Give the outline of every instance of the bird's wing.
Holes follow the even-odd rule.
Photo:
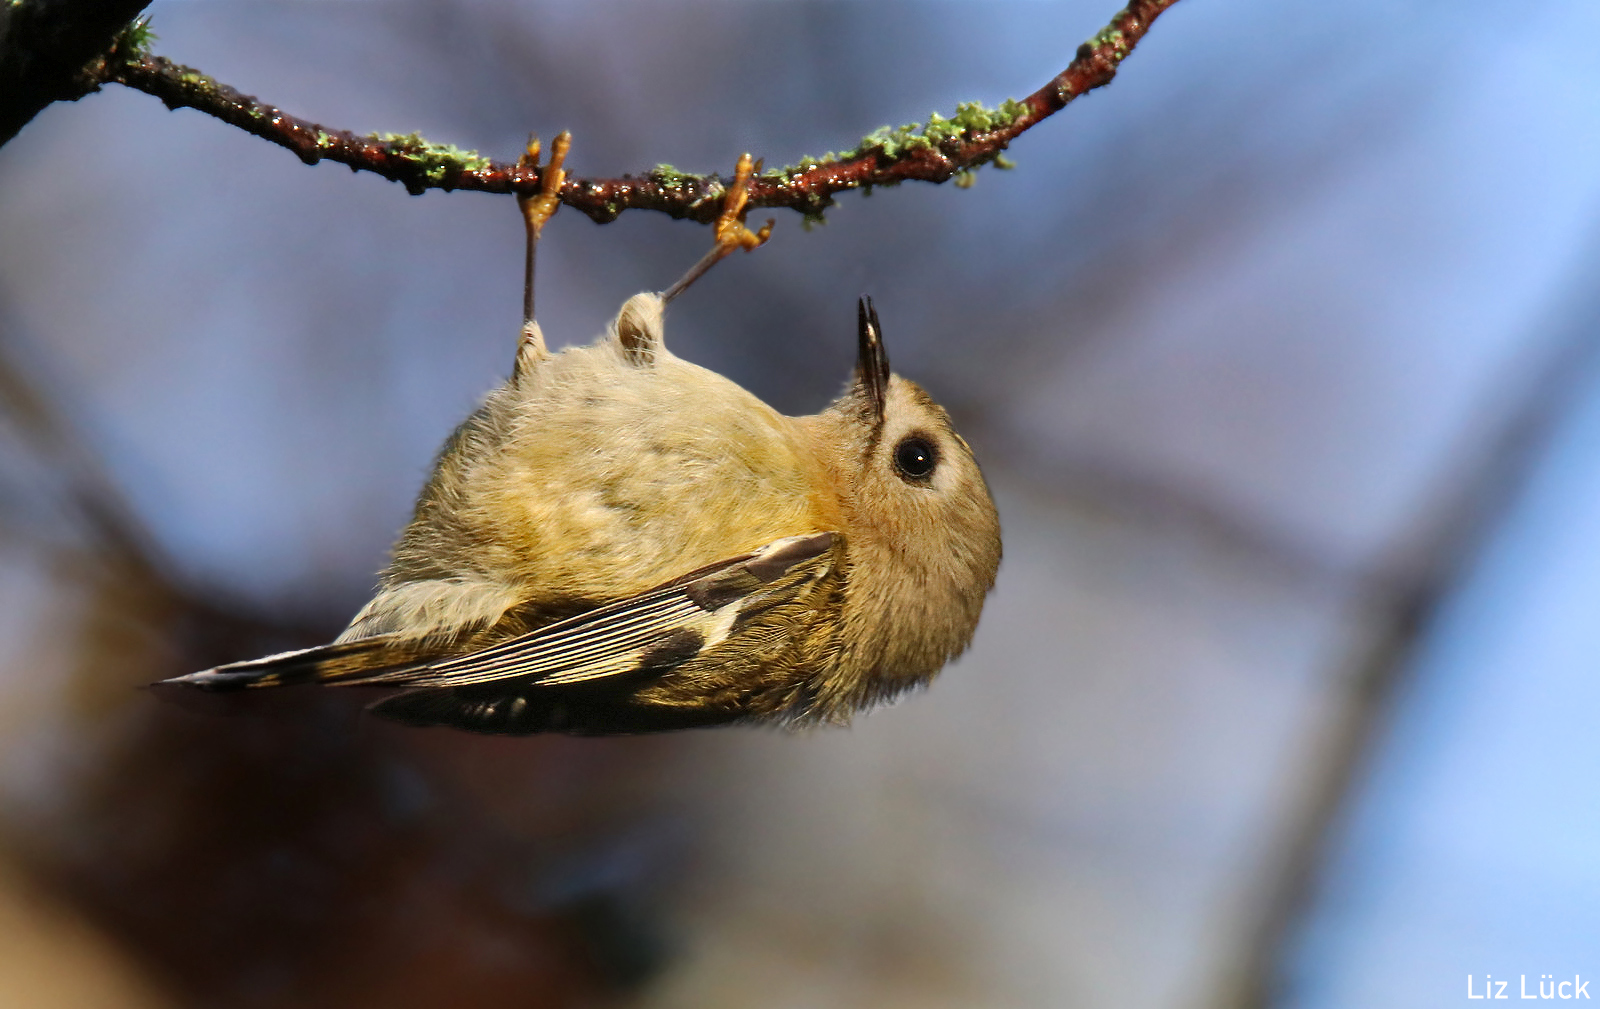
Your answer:
[[[539,686],[581,683],[629,673],[665,672],[724,641],[743,618],[784,602],[825,572],[835,537],[831,532],[780,539],[754,552],[701,568],[656,588],[475,651],[441,658],[435,645],[380,636],[273,655],[174,678],[163,683],[221,690],[318,682],[342,685],[429,688],[467,686],[514,678]]]
[[[373,637],[283,652],[261,658],[232,663],[160,681],[153,686],[160,688],[172,686],[191,687],[214,691],[298,685],[309,683],[342,683],[369,682],[368,678],[427,663],[439,647],[424,640],[403,640],[391,635]]]
[[[824,572],[835,537],[831,532],[780,539],[754,552],[696,570],[662,586],[464,655],[343,681],[350,684],[389,685],[417,688],[461,687],[514,678],[539,686],[567,685],[631,673],[669,670],[725,640],[743,616],[775,604],[774,593],[788,598]],[[784,577],[803,565],[811,577],[799,579]]]
[[[300,650],[232,664],[162,682],[218,690],[318,682],[341,685],[434,688],[467,686],[515,678],[536,686],[576,684],[624,674],[667,671],[724,641],[745,618],[788,600],[827,571],[836,535],[827,532],[779,539],[756,551],[692,571],[669,583],[472,652],[439,658],[436,644],[379,636]]]

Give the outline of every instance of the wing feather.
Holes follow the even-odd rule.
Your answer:
[[[781,539],[752,553],[703,568],[663,586],[470,653],[342,681],[351,685],[385,685],[425,688],[462,687],[509,679],[525,680],[533,686],[565,685],[670,668],[727,639],[744,609],[770,607],[773,593],[793,593],[799,586],[784,576],[800,565],[825,566],[834,541],[832,532]]]

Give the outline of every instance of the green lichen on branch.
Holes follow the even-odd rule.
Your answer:
[[[174,65],[169,81],[174,93],[162,95],[163,100],[171,107],[176,107],[174,103],[199,107],[212,102],[226,103],[227,88],[205,73],[190,67]],[[132,66],[147,55],[143,50],[117,50],[127,65]],[[229,109],[229,111],[244,118],[261,118],[253,108]]]
[[[129,23],[118,35],[113,44],[112,51],[125,61],[138,58],[148,53],[151,44],[159,38],[151,28],[151,22],[149,16],[142,16]]]
[[[955,116],[947,118],[933,112],[927,124],[910,124],[897,128],[883,127],[863,139],[854,154],[858,155],[879,148],[887,157],[895,157],[907,151],[938,146],[949,140],[961,140],[1007,126],[1028,111],[1023,103],[1008,99],[997,108],[989,109],[979,102],[959,102]]]
[[[435,185],[465,172],[491,168],[494,162],[475,151],[461,149],[451,145],[430,142],[416,133],[404,134],[383,133],[372,135],[374,139],[387,146],[390,154],[416,166],[424,179]],[[324,147],[326,134],[319,131],[318,144]]]
[[[78,73],[79,84],[86,93],[95,90],[104,82],[124,67],[148,56],[150,43],[157,37],[150,27],[149,16],[140,16],[133,19],[119,29],[112,39],[110,45],[86,64]]]
[[[695,174],[682,171],[670,164],[663,163],[655,165],[648,174],[648,178],[665,186],[673,187],[703,182],[705,178]]]
[[[1087,41],[1084,45],[1092,49],[1108,48],[1110,52],[1110,58],[1114,64],[1119,63],[1132,51],[1132,45],[1122,31],[1112,26],[1108,25]]]
[[[1084,93],[1111,82],[1119,64],[1145,36],[1152,22],[1178,0],[1130,0],[1109,25],[1081,46],[1068,67],[1022,101],[1008,100],[993,110],[975,102],[961,103],[951,117],[933,114],[927,122],[881,128],[863,137],[853,149],[763,172],[752,182],[749,207],[786,207],[803,214],[808,225],[818,224],[838,193],[917,182],[971,184],[980,166],[1013,167],[1003,152],[1016,138]],[[155,95],[171,108],[193,107],[289,150],[309,164],[328,160],[399,182],[412,194],[435,188],[501,193],[521,192],[534,182],[521,161],[494,162],[475,152],[430,142],[415,134],[358,134],[324,128],[217,82],[202,73],[142,50],[149,38],[136,33],[128,37],[128,56],[104,60],[103,72],[88,75],[89,88],[112,80]],[[707,223],[716,218],[727,181],[715,175],[695,175],[662,163],[642,178],[568,178],[561,201],[603,224],[627,209],[647,209]],[[14,133],[37,109],[29,106],[9,125],[0,117],[0,140]],[[39,99],[46,103],[76,96],[52,93]],[[0,85],[0,114],[5,112],[5,88]]]
[[[883,126],[864,136],[855,148],[842,152],[829,152],[821,158],[805,155],[798,163],[763,173],[768,177],[785,178],[826,164],[852,160],[874,153],[887,160],[894,160],[919,150],[937,149],[947,142],[968,140],[978,135],[1006,127],[1028,112],[1026,104],[1008,99],[993,110],[976,101],[959,103],[954,116],[947,118],[934,111],[926,123],[912,123],[897,127]]]

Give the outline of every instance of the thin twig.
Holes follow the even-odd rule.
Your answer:
[[[921,133],[881,133],[866,137],[856,149],[829,161],[807,162],[752,178],[748,206],[765,208],[786,207],[812,216],[822,212],[839,192],[916,180],[943,182],[995,159],[1012,141],[1080,95],[1111,82],[1123,60],[1146,34],[1153,20],[1178,0],[1135,0],[1079,50],[1069,66],[1036,92],[996,113],[981,113],[972,120],[937,120]],[[514,162],[499,162],[410,135],[362,136],[303,120],[163,57],[140,53],[107,70],[105,78],[154,95],[171,108],[192,107],[290,150],[310,165],[326,159],[399,182],[414,194],[433,189],[532,194],[539,186],[539,169]],[[716,219],[727,181],[715,175],[700,176],[658,169],[647,176],[604,179],[567,178],[560,201],[601,223],[613,220],[625,209],[648,209],[705,223]]]

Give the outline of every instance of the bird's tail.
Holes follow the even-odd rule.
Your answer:
[[[387,635],[367,638],[284,652],[257,659],[233,663],[160,681],[158,685],[178,685],[218,691],[315,683],[346,685],[377,685],[437,658],[437,650],[418,640],[402,641]]]

